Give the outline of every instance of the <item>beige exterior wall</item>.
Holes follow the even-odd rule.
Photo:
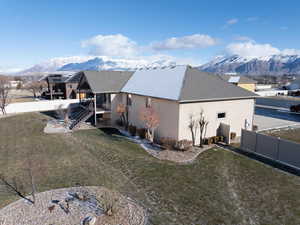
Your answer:
[[[247,99],[243,100],[219,101],[210,102],[194,103],[190,103],[180,104],[179,117],[179,140],[185,139],[192,140],[191,133],[188,127],[190,114],[198,116],[202,108],[206,118],[209,122],[207,129],[206,137],[216,136],[220,123],[224,123],[230,125],[230,131],[236,133],[239,137],[241,134],[241,129],[245,127],[246,119],[249,125],[247,129],[252,129],[254,109],[254,99]],[[222,112],[226,112],[226,117],[221,119],[217,118],[217,114]],[[199,144],[199,130],[196,139],[196,144]]]
[[[186,139],[191,140],[191,133],[188,127],[189,121],[189,116],[191,113],[197,116],[199,115],[201,109],[203,109],[205,116],[209,122],[206,137],[216,136],[220,123],[224,123],[230,125],[230,131],[236,133],[239,137],[241,134],[241,129],[245,128],[246,120],[248,124],[248,129],[252,129],[255,99],[234,100],[190,103],[179,104],[179,102],[161,99],[152,98],[152,106],[159,115],[160,119],[160,124],[156,132],[157,137],[169,137],[178,140]],[[129,115],[129,123],[141,128],[145,127],[139,116],[141,109],[145,108],[147,97],[132,94],[132,105],[128,107]],[[116,112],[117,105],[120,103],[126,104],[126,94],[112,94],[112,107],[111,114],[112,122],[115,123],[119,116]],[[226,112],[226,117],[221,119],[217,118],[217,113]],[[199,144],[199,130],[196,139],[196,144]]]
[[[238,86],[247,90],[254,92],[255,90],[256,85],[254,83],[250,84],[251,83],[247,84],[238,84]]]
[[[156,137],[168,137],[178,139],[178,127],[179,109],[179,105],[177,102],[173,101],[155,98],[151,98],[152,102],[152,106],[159,116],[160,120],[160,124],[156,132]],[[140,119],[140,112],[146,105],[146,101],[147,97],[132,94],[132,105],[128,107],[129,119],[129,123],[138,127],[139,128],[143,128],[145,127],[144,123]],[[112,119],[114,123],[120,116],[116,113],[116,109],[117,105],[121,102],[126,105],[126,94],[116,94],[112,100]]]

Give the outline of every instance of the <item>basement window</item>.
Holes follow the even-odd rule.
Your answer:
[[[224,112],[219,113],[217,115],[218,119],[225,118],[226,117],[226,113]]]

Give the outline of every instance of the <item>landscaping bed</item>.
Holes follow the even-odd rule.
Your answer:
[[[21,224],[32,225],[59,224],[62,225],[66,224],[70,225],[89,224],[84,222],[91,221],[95,221],[95,223],[89,223],[94,225],[115,224],[145,225],[146,221],[146,215],[144,209],[130,199],[124,197],[124,196],[102,187],[76,187],[72,188],[65,188],[52,190],[36,194],[35,204],[32,204],[22,199],[10,204],[2,209],[0,209],[0,224],[4,225]],[[105,212],[106,208],[111,203],[113,207],[109,213]]]

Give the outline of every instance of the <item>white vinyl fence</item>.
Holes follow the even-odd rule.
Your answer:
[[[70,104],[74,104],[79,103],[79,99],[69,99],[67,100],[43,100],[31,102],[18,103],[14,103],[10,104],[6,107],[6,112],[7,114],[18,113],[30,112],[49,111],[61,109],[67,109]]]

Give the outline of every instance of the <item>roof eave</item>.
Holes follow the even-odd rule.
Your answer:
[[[207,99],[203,99],[187,100],[179,100],[179,103],[186,103],[203,102],[220,101],[238,100],[245,99],[254,99],[260,97],[256,95],[254,96],[240,97],[224,98],[217,98]]]

